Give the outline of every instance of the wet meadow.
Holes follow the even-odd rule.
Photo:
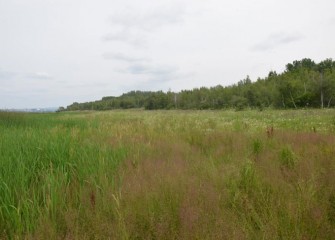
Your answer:
[[[315,110],[252,110],[236,111],[232,110],[216,111],[167,110],[163,111],[125,110],[97,112],[93,111],[52,113],[41,114],[0,112],[0,239],[247,239],[332,239],[335,235],[335,109]]]

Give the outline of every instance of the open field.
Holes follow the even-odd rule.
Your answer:
[[[0,239],[333,239],[335,235],[335,110],[239,111],[134,111],[76,112],[47,114],[0,113]]]

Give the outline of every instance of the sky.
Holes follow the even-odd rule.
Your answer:
[[[218,85],[227,86],[238,82],[248,75],[254,81],[259,77],[264,77],[271,71],[283,72],[286,64],[304,58],[310,58],[317,62],[330,58],[335,58],[335,0],[236,0],[232,1],[216,0],[136,0],[0,0],[0,109],[19,108],[37,108],[67,106],[74,102],[84,102],[98,100],[105,96],[117,96],[132,90],[155,91],[177,91],[205,86],[209,87]]]

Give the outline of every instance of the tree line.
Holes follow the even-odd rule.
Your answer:
[[[275,71],[270,71],[265,78],[259,78],[255,81],[251,81],[249,76],[235,84],[228,86],[220,86],[195,88],[191,90],[183,90],[179,92],[147,91],[133,91],[123,94],[118,97],[109,96],[96,101],[81,103],[76,102],[70,105],[65,108],[61,107],[58,111],[97,110],[128,109],[133,108],[144,108],[148,110],[161,109],[218,109],[233,108],[240,110],[247,108],[256,108],[261,109],[270,107],[273,108],[329,108],[335,106],[335,61],[329,59],[316,63],[310,59],[306,58],[286,65],[285,71],[279,74]]]

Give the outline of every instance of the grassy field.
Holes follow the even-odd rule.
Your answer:
[[[0,113],[0,239],[334,239],[335,233],[335,110],[263,111],[135,111],[85,112],[45,114]]]

